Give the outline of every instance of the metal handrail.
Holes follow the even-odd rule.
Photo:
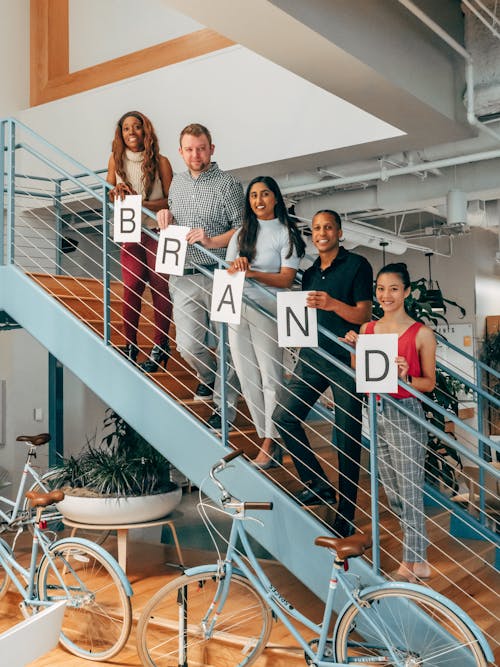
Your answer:
[[[36,193],[36,196],[53,198],[55,202],[59,202],[66,197],[85,192],[102,203],[104,218],[104,233],[103,237],[104,249],[103,281],[104,285],[104,343],[109,344],[110,309],[109,288],[109,273],[106,229],[108,224],[107,207],[107,192],[112,186],[103,179],[98,174],[87,169],[77,161],[53,146],[22,123],[11,119],[1,123],[2,138],[5,137],[5,125],[11,129],[17,125],[29,133],[44,145],[64,158],[80,169],[80,174],[72,174],[36,149],[24,142],[16,143],[14,148],[25,150],[62,176],[50,180],[40,176],[40,181],[52,181],[56,186],[54,194]],[[462,421],[457,417],[411,387],[411,391],[426,405],[442,416],[458,425],[481,444],[479,448],[488,447],[493,451],[499,451],[499,445],[492,439]],[[483,457],[472,452],[433,425],[425,421],[425,428],[479,466],[483,476],[487,463]],[[448,368],[445,364],[439,363],[440,367],[472,389],[479,396],[498,406],[500,401],[467,378]],[[324,350],[319,348],[316,353],[344,371],[347,375],[354,376],[354,371]],[[320,326],[319,331],[329,339],[351,353],[353,349],[329,331]],[[472,357],[444,339],[444,344],[496,375],[495,371]],[[204,247],[198,246],[208,257],[221,268],[228,266],[227,262]],[[245,301],[269,317],[276,319],[270,312],[244,295]],[[12,150],[6,154],[10,157],[9,169],[1,168],[3,173],[15,173]],[[62,192],[59,184],[69,181],[79,189]],[[225,344],[221,346],[223,376],[227,365]],[[274,293],[254,280],[250,282],[262,293]],[[97,182],[91,186],[82,183],[80,178],[91,177]],[[500,472],[488,466],[488,473],[500,478]],[[376,419],[374,413],[370,407],[370,422],[375,425]],[[227,423],[223,433],[223,441],[228,443]],[[145,215],[154,220],[155,216],[148,210],[143,208]],[[145,227],[144,232],[153,237],[158,237],[155,233]],[[226,327],[222,326],[222,339],[224,343],[226,336]],[[9,199],[16,195],[16,190],[7,192]],[[199,270],[207,275],[210,273],[200,264]],[[374,425],[372,438],[376,439],[376,429]],[[404,382],[399,381],[399,386],[408,387]],[[376,515],[375,498],[373,508],[374,516]],[[0,155],[2,161],[5,152],[1,150]],[[9,225],[9,234],[13,233],[13,225],[11,230]],[[395,401],[389,395],[386,400]],[[222,382],[223,390],[225,393],[225,382]],[[101,193],[97,192],[94,188],[100,189]],[[13,137],[9,135],[12,145]],[[410,416],[415,419],[413,412]]]

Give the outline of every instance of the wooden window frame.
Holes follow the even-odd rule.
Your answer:
[[[30,105],[35,106],[118,81],[234,45],[234,42],[209,29],[202,29],[162,43],[74,72],[69,73],[69,11],[68,0],[30,0]]]

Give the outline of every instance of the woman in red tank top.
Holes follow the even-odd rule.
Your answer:
[[[430,568],[426,560],[427,544],[423,498],[425,451],[427,432],[425,427],[413,420],[387,401],[382,400],[378,423],[378,453],[379,473],[390,507],[400,518],[403,534],[403,557],[399,567],[392,575],[394,579],[412,581],[430,577]],[[399,378],[410,386],[410,390],[400,387],[396,394],[390,395],[424,419],[424,413],[420,402],[411,394],[411,386],[421,392],[431,392],[435,385],[435,371],[436,341],[432,330],[409,316],[405,309],[405,299],[410,293],[410,277],[405,263],[393,263],[382,268],[376,278],[376,297],[385,313],[380,320],[363,324],[359,334],[397,333],[398,337],[398,355],[395,360],[398,367]],[[344,336],[347,342],[355,345],[358,335],[353,330]]]

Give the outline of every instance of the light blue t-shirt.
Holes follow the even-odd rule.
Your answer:
[[[290,241],[287,227],[276,218],[271,220],[258,220],[259,228],[256,243],[256,255],[251,264],[251,270],[269,273],[279,273],[282,267],[298,270],[300,261],[294,245],[291,256],[287,258],[290,247]],[[268,298],[264,291],[246,284],[244,292],[246,296],[250,297],[267,308],[273,300],[267,292]],[[238,238],[240,229],[231,238],[226,255],[226,261],[231,262],[239,256],[238,247]],[[265,286],[267,290],[276,293],[280,288]]]

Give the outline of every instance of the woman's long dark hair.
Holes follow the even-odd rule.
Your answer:
[[[150,197],[159,168],[160,157],[158,140],[152,124],[148,117],[140,112],[134,110],[129,111],[122,115],[116,125],[114,138],[112,144],[112,153],[114,157],[116,173],[120,176],[124,183],[130,187],[124,165],[124,156],[126,147],[123,139],[122,130],[123,123],[127,117],[133,117],[140,121],[143,127],[144,133],[144,159],[142,165],[142,181],[146,200]]]
[[[254,260],[256,252],[256,244],[259,228],[258,219],[252,209],[250,203],[250,192],[252,187],[257,183],[262,183],[275,195],[276,201],[275,209],[274,213],[281,223],[287,227],[289,238],[289,250],[286,258],[290,258],[295,247],[299,259],[305,255],[305,244],[294,220],[291,219],[287,212],[283,197],[277,183],[272,177],[266,176],[257,176],[251,180],[247,188],[245,199],[243,222],[238,238],[238,244],[239,256],[247,258],[250,263]]]

